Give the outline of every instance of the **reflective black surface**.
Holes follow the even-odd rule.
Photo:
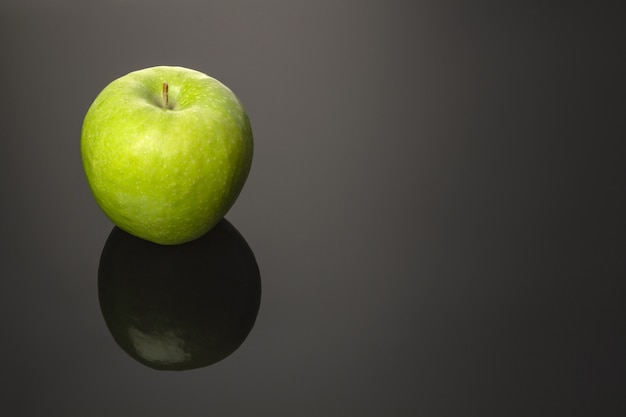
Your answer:
[[[626,303],[626,198],[624,22],[620,2],[576,2],[318,1],[314,2],[161,0],[75,1],[4,0],[0,2],[0,294],[1,416],[438,416],[626,416]],[[248,111],[255,135],[255,154],[250,176],[237,202],[226,216],[250,246],[262,276],[263,296],[254,326],[236,351],[214,364],[181,372],[162,372],[139,363],[116,344],[101,311],[98,294],[100,255],[113,226],[94,203],[82,171],[79,141],[82,118],[97,93],[112,80],[132,70],[158,64],[187,66],[213,75],[233,89]]]

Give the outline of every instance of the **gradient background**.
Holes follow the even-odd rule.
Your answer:
[[[35,1],[2,0],[0,7],[0,188],[2,195],[0,226],[1,415],[15,416],[545,416],[572,415],[621,416],[626,413],[626,284],[626,152],[625,31],[620,9],[591,2],[557,2],[325,1]],[[132,360],[113,341],[100,314],[97,295],[97,268],[101,250],[112,226],[94,202],[83,175],[79,147],[82,118],[94,98],[108,82],[133,70],[160,64],[188,66],[215,76],[234,90],[248,110],[255,133],[255,157],[250,178],[228,217],[254,250],[261,272],[264,293],[256,325],[239,351],[212,367],[180,373],[154,371]]]

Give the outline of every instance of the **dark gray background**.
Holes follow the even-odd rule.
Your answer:
[[[623,13],[598,2],[550,2],[270,1],[3,1],[0,10],[0,177],[1,203],[0,352],[0,414],[10,416],[384,416],[490,416],[625,415],[626,370],[625,288],[626,266],[625,78]],[[78,146],[82,119],[93,99],[108,82],[133,70],[160,64],[187,66],[212,75],[231,87],[247,107],[255,134],[255,156],[250,178],[228,217],[253,248],[262,273],[263,297],[256,325],[241,349],[215,366],[182,373],[159,372],[136,363],[115,344],[102,319],[97,298],[97,269],[100,253],[112,226],[96,205],[84,179]]]

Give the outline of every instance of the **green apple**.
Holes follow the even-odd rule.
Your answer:
[[[232,91],[216,79],[197,71],[181,67],[158,66],[132,72],[113,81],[101,91],[89,109],[84,119],[81,137],[81,154],[88,183],[97,203],[112,222],[125,231],[143,239],[166,245],[179,244],[193,240],[203,235],[222,219],[238,197],[249,173],[253,154],[253,135],[248,117],[241,103]]]

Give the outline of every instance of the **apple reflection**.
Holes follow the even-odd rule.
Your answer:
[[[239,233],[229,222],[224,219],[203,237],[183,245],[163,246],[137,238],[115,227],[110,234],[101,254],[98,276],[98,287],[100,307],[107,326],[117,344],[132,357],[144,365],[160,370],[187,370],[211,365],[229,356],[243,343],[253,326],[260,306],[261,290],[260,274],[253,252]]]

